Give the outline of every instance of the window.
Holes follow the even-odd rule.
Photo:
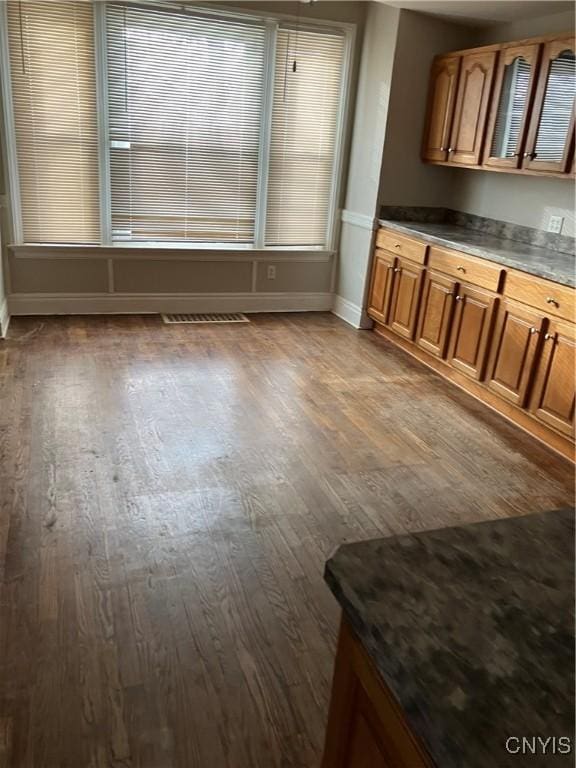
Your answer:
[[[265,39],[265,27],[156,9],[109,5],[107,15],[112,231],[114,239],[151,240],[254,241]]]
[[[272,245],[321,245],[325,243],[335,157],[344,47],[342,36],[282,29],[278,32],[275,70],[266,229],[266,243]]]
[[[93,19],[93,11],[89,4],[54,0],[50,2],[8,2],[7,7],[13,111],[20,195],[23,239],[29,242],[98,242],[100,237],[98,167],[98,148]]]
[[[343,30],[170,5],[122,2],[96,3],[70,1],[8,0],[5,22],[4,61],[9,61],[7,119],[13,130],[18,184],[22,225],[19,240],[32,243],[188,242],[235,243],[265,247],[326,247],[331,239],[347,41]]]

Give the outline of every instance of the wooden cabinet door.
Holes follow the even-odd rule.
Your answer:
[[[547,172],[569,172],[571,157],[574,145],[574,111],[576,79],[575,37],[553,40],[544,46],[538,84],[535,97],[526,150],[524,154],[522,167],[532,170]]]
[[[448,159],[448,150],[452,125],[460,64],[460,56],[443,56],[435,58],[431,71],[429,87],[426,127],[422,152],[423,160],[444,161]]]
[[[369,296],[368,309],[369,315],[379,322],[383,323],[387,323],[388,319],[392,286],[394,275],[394,269],[396,260],[394,256],[388,254],[380,249],[376,249],[373,263],[371,284]]]
[[[485,370],[488,344],[492,328],[494,312],[498,298],[492,293],[466,285],[459,285],[458,294],[455,298],[456,306],[451,332],[448,357],[452,366],[475,379],[482,380]]]
[[[456,281],[432,271],[428,271],[425,277],[419,316],[418,329],[416,340],[418,345],[427,351],[441,358],[445,357],[456,292]]]
[[[523,45],[508,47],[500,52],[489,118],[484,155],[484,165],[508,168],[517,168],[521,165],[527,134],[529,113],[532,102],[537,79],[536,74],[540,49],[540,44]]]
[[[498,309],[495,329],[490,346],[491,350],[488,369],[488,386],[504,398],[521,407],[525,406],[533,376],[535,363],[546,321],[542,315],[523,306],[507,300],[502,300]]]
[[[478,165],[480,161],[486,124],[487,113],[496,59],[496,51],[471,53],[462,57],[454,119],[451,135],[448,160],[454,164]]]
[[[576,343],[575,325],[550,319],[547,331],[544,335],[541,354],[538,363],[530,409],[538,419],[562,433],[570,436],[574,435]]]
[[[390,307],[389,326],[397,333],[410,340],[414,338],[418,313],[421,290],[425,269],[405,259],[399,258],[394,269],[394,280]]]
[[[348,624],[343,620],[339,638],[334,673],[322,768],[432,768],[431,762],[409,729],[404,715],[396,701]]]

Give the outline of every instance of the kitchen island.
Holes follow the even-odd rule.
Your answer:
[[[565,509],[341,546],[326,564],[325,579],[342,607],[343,619],[335,670],[323,768],[417,768],[424,765],[445,768],[485,768],[573,766],[574,757],[574,509]]]

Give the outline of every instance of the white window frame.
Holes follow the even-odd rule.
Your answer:
[[[344,170],[344,148],[348,126],[353,57],[356,43],[356,24],[319,19],[313,19],[272,12],[263,14],[224,7],[214,8],[199,4],[183,9],[193,14],[204,14],[217,17],[234,17],[263,24],[266,32],[264,61],[263,110],[260,134],[257,197],[254,238],[253,243],[238,245],[229,243],[174,241],[169,244],[171,248],[197,250],[217,248],[222,251],[254,250],[261,251],[310,251],[335,252],[339,228],[339,202],[342,190]],[[325,242],[325,246],[265,246],[265,233],[275,57],[277,31],[284,26],[296,27],[302,30],[339,32],[344,40],[344,52],[340,93],[340,105],[337,119],[335,153]],[[133,243],[112,240],[107,61],[106,56],[106,14],[107,2],[103,0],[92,0],[94,16],[95,60],[98,123],[100,242],[96,246],[80,244],[74,248],[130,248]],[[13,245],[40,248],[44,245],[53,249],[56,243],[26,243],[23,238],[22,217],[11,83],[6,3],[0,0],[0,56],[2,99],[7,165],[8,186],[10,194],[9,214],[12,225]],[[119,0],[129,5],[176,9],[182,13],[183,6],[176,3],[159,0]],[[166,247],[166,242],[134,241],[133,247],[160,248]]]

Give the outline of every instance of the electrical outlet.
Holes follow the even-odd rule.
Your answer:
[[[549,216],[548,227],[548,232],[553,233],[557,233],[557,234],[561,233],[564,221],[564,217],[560,216],[554,216]]]
[[[274,265],[269,265],[267,269],[267,276],[268,280],[275,280],[276,278],[276,266]]]

